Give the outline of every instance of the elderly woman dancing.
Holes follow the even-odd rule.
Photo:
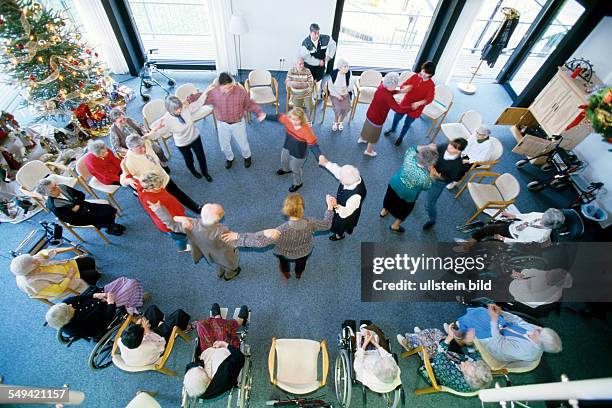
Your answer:
[[[40,180],[36,188],[36,192],[47,197],[46,207],[62,221],[78,226],[93,225],[99,228],[106,228],[106,232],[112,235],[122,235],[126,228],[115,222],[117,211],[114,207],[108,204],[93,203],[85,200],[85,194],[80,191],[66,185],[58,184],[47,178]]]
[[[332,131],[341,131],[344,129],[343,124],[344,119],[351,109],[351,98],[354,85],[354,79],[350,71],[349,65],[347,61],[343,59],[338,59],[337,64],[337,68],[332,71],[327,84],[335,117],[332,127]]]
[[[49,250],[43,250],[34,255],[27,254],[19,255],[11,261],[10,270],[15,275],[18,288],[29,296],[50,300],[61,299],[73,294],[84,292],[89,285],[95,285],[101,275],[96,271],[95,260],[87,256],[82,256],[70,259],[52,260],[56,255],[74,250],[71,248],[60,248]]]
[[[399,343],[408,351],[420,346],[424,347],[427,352],[437,383],[459,392],[467,393],[476,391],[487,387],[492,381],[491,369],[481,358],[480,354],[473,345],[474,334],[473,330],[467,333],[463,341],[464,345],[460,345],[455,339],[452,330],[446,337],[439,329],[420,329],[416,326],[413,333],[407,333],[405,337],[398,334],[397,338]],[[430,381],[424,365],[419,368],[419,373],[425,381]]]
[[[53,306],[48,310],[45,317],[48,324],[53,328],[60,329],[66,334],[77,337],[95,337],[105,332],[115,316],[118,308],[125,307],[128,313],[135,314],[143,304],[144,294],[141,282],[137,280],[124,277],[120,277],[105,286],[103,290],[99,288],[94,288],[79,296],[72,296]]]
[[[290,219],[275,229],[261,231],[257,233],[242,233],[228,232],[222,236],[224,241],[236,247],[264,247],[274,244],[274,254],[279,258],[279,270],[286,279],[290,279],[290,263],[295,262],[295,277],[300,279],[305,268],[307,260],[313,250],[313,234],[318,231],[324,231],[329,229],[332,223],[334,207],[337,203],[335,198],[329,195],[326,196],[327,209],[323,219],[304,218],[304,199],[299,193],[288,194],[284,202],[282,212]]]
[[[399,233],[404,233],[405,229],[400,225],[412,211],[419,194],[423,190],[428,190],[431,186],[432,182],[431,175],[432,170],[438,158],[438,154],[436,149],[429,145],[407,148],[402,166],[391,178],[385,196],[383,203],[383,207],[380,213],[380,217],[384,217],[390,213],[395,219],[394,223],[388,227],[392,232]]]
[[[202,351],[198,361],[187,364],[184,380],[184,386],[189,396],[207,399],[215,398],[232,389],[237,385],[238,376],[244,364],[245,358],[240,349],[240,341],[237,334],[237,329],[242,326],[246,326],[249,313],[247,306],[242,306],[236,319],[228,320],[222,318],[219,304],[214,303],[211,309],[211,317],[205,320],[199,320],[196,325],[200,347]]]

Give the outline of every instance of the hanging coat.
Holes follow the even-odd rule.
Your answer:
[[[502,51],[508,44],[511,36],[519,22],[519,17],[514,18],[507,18],[502,22],[501,26],[485,45],[483,48],[481,56],[481,60],[486,61],[489,67],[493,67]]]

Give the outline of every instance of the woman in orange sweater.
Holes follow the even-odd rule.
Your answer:
[[[322,153],[317,143],[317,139],[308,123],[308,119],[304,112],[301,108],[297,107],[285,114],[277,115],[267,115],[265,119],[281,122],[285,127],[286,135],[281,155],[281,168],[277,170],[277,175],[284,175],[290,173],[293,175],[293,184],[288,190],[293,193],[303,186],[302,173],[302,168],[307,156],[308,149],[310,148],[317,160]]]

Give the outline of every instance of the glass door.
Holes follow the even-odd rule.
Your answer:
[[[375,68],[396,68],[411,69],[430,25],[434,12],[440,0],[346,0],[343,7],[338,45],[336,58],[346,59],[352,67]]]
[[[512,89],[517,95],[521,94],[531,79],[565,36],[578,20],[585,10],[583,6],[575,0],[566,0],[563,5],[559,8],[558,13],[531,47],[527,56],[510,77],[509,83]]]

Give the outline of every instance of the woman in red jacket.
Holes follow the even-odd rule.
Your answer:
[[[393,109],[394,111],[403,113],[404,109],[397,102],[394,98],[395,93],[399,93],[408,92],[408,88],[397,91],[396,89],[399,84],[399,74],[392,72],[385,74],[382,84],[377,89],[367,111],[365,120],[358,143],[368,143],[367,147],[364,154],[374,158],[377,154],[373,149],[379,138],[381,133],[382,127],[387,117],[389,110]]]
[[[119,181],[122,170],[120,164],[120,159],[116,157],[112,151],[106,147],[105,143],[101,140],[90,140],[88,143],[88,149],[89,151],[83,158],[84,163],[91,175],[95,177],[100,183],[107,185],[120,185]]]
[[[162,181],[159,175],[155,173],[147,173],[140,181],[137,186],[138,197],[141,204],[150,217],[153,222],[159,230],[173,239],[178,247],[179,251],[189,251],[186,234],[176,233],[172,231],[161,221],[150,207],[152,206],[161,205],[167,210],[171,217],[180,216],[185,216],[185,212],[184,208],[179,201],[162,187]]]

